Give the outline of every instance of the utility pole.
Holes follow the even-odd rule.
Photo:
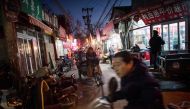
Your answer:
[[[88,30],[88,34],[92,34],[93,36],[93,31],[92,27],[93,29],[91,22],[91,17],[92,17],[91,13],[93,12],[93,8],[82,8],[82,13],[85,15],[82,16],[84,20],[85,25],[86,25]]]

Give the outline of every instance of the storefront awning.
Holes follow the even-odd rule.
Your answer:
[[[32,16],[29,15],[29,22],[34,25],[38,27],[39,27],[44,30],[44,32],[50,35],[53,33],[53,30],[49,27],[37,19]]]
[[[166,21],[178,18],[185,16],[189,14],[188,10],[188,6],[183,2],[179,1],[180,2],[167,3],[167,2],[162,5],[156,5],[145,9],[139,10],[139,13],[141,17],[145,24],[150,24],[159,22]]]
[[[148,7],[141,7],[138,9],[133,10],[129,13],[124,16],[124,17],[117,19],[114,20],[115,23],[117,23],[123,20],[129,19],[133,17],[132,16],[138,15],[143,20],[146,25],[150,24],[157,23],[164,21],[166,21],[179,18],[186,16],[190,14],[189,9],[188,10],[189,6],[188,5],[189,1],[184,2],[180,0],[174,0],[172,1],[164,1],[161,3],[156,5],[154,4]]]

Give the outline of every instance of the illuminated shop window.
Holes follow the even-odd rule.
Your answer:
[[[137,44],[145,47],[142,48],[147,47],[149,46],[150,34],[150,27],[149,26],[147,27],[142,28],[135,30],[133,30],[134,41],[134,45]]]
[[[168,25],[163,25],[163,40],[165,41],[164,50],[167,50],[165,51],[169,50],[169,38],[168,29],[169,31]]]
[[[146,25],[141,18],[138,22],[133,22],[132,30],[133,29],[139,28],[145,26],[146,26]]]
[[[178,23],[171,23],[173,24],[169,24],[169,28],[170,38],[170,50],[178,50],[179,46],[178,40],[179,42],[178,35]]]
[[[186,46],[185,48],[185,21],[181,22],[179,22],[179,28],[180,42],[180,48],[181,50],[185,50]]]
[[[157,30],[160,37],[162,32],[161,25],[155,25],[154,27],[153,25],[153,30]]]

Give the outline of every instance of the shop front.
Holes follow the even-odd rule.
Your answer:
[[[144,24],[145,23],[141,20],[137,21],[139,22],[133,22],[133,24],[129,32],[130,38],[130,43],[132,48],[133,46],[137,45],[142,49],[147,49],[145,48],[149,47],[149,41],[151,37],[151,26]]]
[[[143,48],[149,47],[149,41],[152,36],[152,32],[153,30],[157,30],[159,34],[160,38],[161,36],[165,42],[165,44],[163,48],[163,51],[176,51],[187,50],[188,48],[188,44],[189,40],[188,35],[188,28],[189,14],[188,6],[184,3],[186,2],[176,1],[173,1],[169,2],[163,2],[163,4],[162,5],[150,6],[148,8],[139,10],[136,15],[133,16],[132,24],[131,28],[129,33],[130,37],[131,46],[134,46],[136,44]],[[139,20],[134,20],[135,16],[139,16]]]
[[[176,20],[167,22],[165,22],[158,24],[154,24],[153,26],[153,30],[158,30],[160,35],[163,39],[165,42],[165,44],[163,50],[166,51],[173,51],[184,50],[188,49],[188,45],[187,41],[188,43],[187,26],[187,20],[185,19],[180,19]]]
[[[59,36],[56,41],[56,48],[57,54],[57,58],[60,58],[60,56],[64,56],[64,45],[63,44],[66,39],[66,33],[65,29],[61,26],[59,26]]]
[[[46,65],[48,61],[48,58],[46,58],[50,55],[47,53],[49,48],[50,49],[53,47],[47,45],[46,42],[52,42],[48,39],[51,39],[51,36],[47,36],[46,34],[52,33],[52,29],[47,26],[40,21],[30,16],[20,15],[23,17],[25,17],[29,19],[30,20],[26,20],[25,23],[21,22],[16,23],[16,31],[17,43],[18,53],[19,67],[21,75],[21,76],[25,76],[25,75],[34,73],[37,70],[44,65]],[[54,53],[55,52],[49,51],[50,52]],[[49,32],[44,32],[47,31]],[[24,21],[23,19],[22,21]]]
[[[146,9],[140,11],[141,17],[143,21],[146,25],[150,25],[150,31],[157,30],[160,36],[161,37],[162,37],[165,42],[165,44],[163,48],[164,51],[176,51],[187,50],[188,48],[188,28],[189,14],[188,3],[181,1],[170,1],[172,2],[163,1],[163,5],[160,5],[152,6]]]
[[[123,47],[121,39],[120,34],[115,31],[114,28],[114,23],[115,22],[111,21],[110,22],[106,24],[106,25],[103,29],[100,35],[101,35],[100,38],[102,40],[103,44],[103,49],[104,53],[109,53],[109,48],[113,45],[116,52],[121,51],[119,50],[123,49]]]
[[[115,52],[116,52],[120,51],[123,47],[122,46],[120,35],[121,34],[116,33],[115,31],[111,31],[109,37],[107,41],[107,49],[108,51],[110,47],[113,46],[114,46]]]
[[[26,28],[25,27],[25,31],[23,26],[23,28],[19,26],[18,26],[16,30],[17,30],[17,39],[18,53],[20,68],[20,70],[23,77],[27,72],[27,74],[31,74],[35,72],[38,68],[42,66],[41,55],[39,45],[38,36],[38,32],[36,31],[30,31],[30,29]]]

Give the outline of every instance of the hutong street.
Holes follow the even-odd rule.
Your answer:
[[[190,109],[190,12],[190,0],[0,0],[0,109]]]

